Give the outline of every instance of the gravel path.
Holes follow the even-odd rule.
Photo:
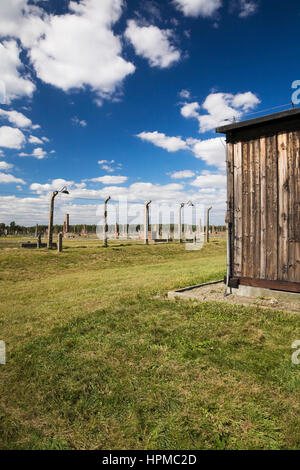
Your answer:
[[[268,296],[262,297],[246,297],[233,294],[225,296],[225,284],[222,282],[216,284],[206,285],[200,287],[196,287],[190,290],[184,291],[183,292],[173,291],[168,294],[169,299],[179,298],[184,299],[191,299],[199,301],[212,301],[223,302],[233,304],[238,304],[248,306],[259,306],[263,308],[286,311],[294,313],[300,313],[300,294],[299,296],[299,300],[288,301],[279,299],[272,297],[272,291]]]

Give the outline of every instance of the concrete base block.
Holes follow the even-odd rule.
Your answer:
[[[27,243],[23,243],[21,244],[21,248],[26,248],[30,249],[37,248],[37,243],[33,243],[29,242]]]
[[[295,302],[300,302],[300,294],[291,292],[286,292],[257,287],[248,286],[240,285],[239,288],[227,288],[227,294],[233,294],[239,296],[256,298],[261,297],[266,298],[273,298],[280,301]]]
[[[27,242],[28,243],[23,243],[21,244],[21,248],[30,249],[45,248],[47,247],[47,243],[40,243],[40,245],[39,247],[37,243]]]

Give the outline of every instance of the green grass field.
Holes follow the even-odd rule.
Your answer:
[[[100,241],[67,241],[63,253],[20,249],[18,240],[0,239],[1,289],[0,339],[7,344],[7,365],[0,365],[0,449],[297,449],[300,445],[300,367],[291,363],[291,343],[300,338],[299,316],[290,314],[221,303],[199,303],[188,301],[167,301],[167,290],[222,278],[225,273],[225,242],[213,241],[201,251],[186,251],[184,246],[168,244],[158,246],[117,243],[104,250]]]

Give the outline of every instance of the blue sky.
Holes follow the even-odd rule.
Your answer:
[[[27,225],[47,222],[49,193],[67,183],[71,196],[58,198],[55,222],[60,224],[68,211],[73,223],[97,223],[97,206],[110,194],[113,204],[121,197],[127,197],[130,203],[141,203],[148,200],[177,203],[190,200],[200,203],[213,205],[212,222],[223,224],[226,198],[225,155],[224,139],[213,131],[217,125],[286,109],[291,101],[293,81],[299,79],[299,38],[300,6],[298,1],[256,0],[169,0],[162,1],[106,0],[57,1],[1,0],[0,5],[0,153],[0,221],[8,223],[12,220]]]

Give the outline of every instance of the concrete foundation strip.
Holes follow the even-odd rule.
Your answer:
[[[211,285],[220,284],[220,283],[224,284],[224,281],[223,279],[221,280],[208,282],[206,283],[195,285],[180,289],[173,291],[169,291],[168,293],[168,297],[169,299],[173,299],[177,297],[180,297],[180,294],[194,289]],[[224,285],[224,289],[225,289],[225,285]]]

